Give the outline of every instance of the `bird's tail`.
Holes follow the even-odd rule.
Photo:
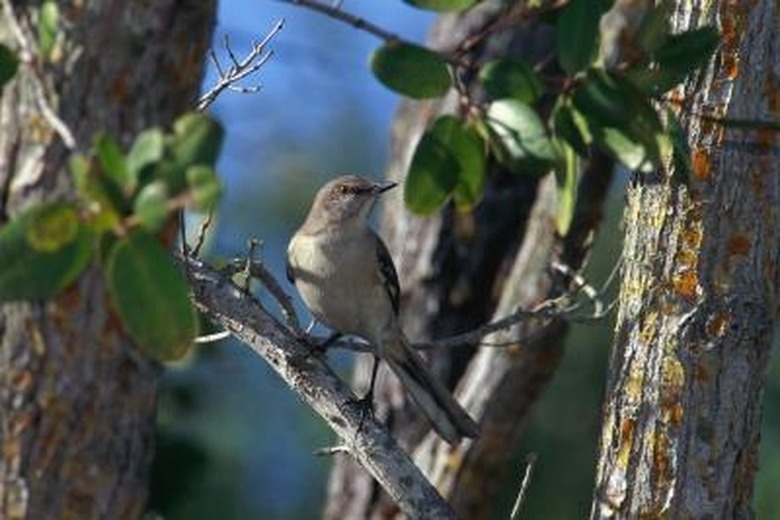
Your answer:
[[[406,390],[431,422],[434,428],[441,437],[449,443],[454,443],[463,437],[475,437],[479,430],[478,426],[454,398],[444,385],[435,378],[425,365],[420,355],[411,348],[402,336],[391,345],[385,345],[381,356],[387,361],[391,369],[401,381]]]

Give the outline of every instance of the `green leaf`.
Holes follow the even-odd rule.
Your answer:
[[[186,172],[189,167],[195,165],[201,165],[214,166],[219,155],[224,135],[224,131],[220,124],[211,118],[201,113],[191,112],[179,118],[174,124],[174,132],[169,143],[170,159],[163,172],[168,182],[171,194],[176,195],[186,187]]]
[[[165,182],[161,180],[157,180],[143,187],[139,192],[134,201],[134,214],[143,228],[153,232],[158,230],[164,223],[168,215],[168,191]]]
[[[480,0],[404,0],[404,2],[415,7],[428,10],[441,12],[450,11],[458,11],[467,9],[479,1]]]
[[[639,90],[634,84],[618,75],[599,70],[590,70],[584,83],[574,92],[573,99],[574,106],[585,116],[594,141],[619,159],[631,169],[640,169],[644,171],[660,164],[660,152],[658,146],[658,136],[664,132],[657,113],[646,95]]]
[[[26,237],[29,245],[38,252],[54,252],[74,241],[80,229],[80,221],[75,208],[68,204],[59,203],[42,205],[30,214],[30,219],[26,229]]]
[[[41,6],[39,11],[38,32],[38,42],[41,53],[45,56],[50,56],[56,42],[59,20],[59,10],[56,2],[52,0],[46,0]]]
[[[720,41],[720,35],[715,27],[708,26],[688,31],[668,37],[656,52],[654,57],[661,70],[667,70],[678,73],[683,78],[693,71],[706,64],[716,49]]]
[[[208,211],[215,205],[218,200],[221,193],[221,184],[218,176],[214,169],[208,166],[201,165],[197,165],[189,168],[186,173],[187,180],[192,198],[192,205],[194,210],[199,211]]]
[[[582,83],[574,92],[572,99],[575,107],[589,120],[594,120],[604,125],[611,126],[620,126],[628,124],[632,116],[630,109],[630,100],[616,80],[614,76],[600,69],[591,69]]]
[[[146,167],[158,162],[163,158],[164,152],[164,134],[159,128],[155,127],[144,131],[137,136],[127,156],[127,170],[137,183],[141,173]]]
[[[152,235],[141,229],[136,229],[127,236],[117,241],[109,254],[105,271],[107,285],[115,308],[126,331],[144,352],[154,359],[161,361],[178,359],[186,353],[197,333],[198,325],[195,311],[189,299],[186,281],[182,273],[174,264],[170,255]]]
[[[442,136],[434,132],[432,128],[423,135],[414,152],[404,186],[404,197],[406,205],[412,212],[422,215],[429,214],[439,208],[446,200],[458,184],[458,175],[459,163],[446,142],[442,142]]]
[[[0,89],[13,78],[17,72],[19,63],[18,58],[12,50],[4,44],[0,43]]]
[[[571,0],[562,10],[559,16],[556,31],[556,39],[558,59],[564,71],[569,75],[573,75],[591,65],[597,57],[599,44],[599,24],[604,5],[603,0]]]
[[[376,78],[387,87],[394,91],[412,98],[421,99],[438,97],[444,95],[451,86],[451,78],[445,61],[436,53],[426,48],[415,45],[396,42],[389,42],[373,52],[370,61],[371,69]]]
[[[483,191],[485,180],[485,159],[484,148],[478,136],[459,119],[451,115],[445,115],[437,119],[432,127],[430,132],[440,144],[444,146],[457,163],[456,177],[457,181],[453,191],[454,198],[457,210],[466,211],[473,207],[480,199]]]
[[[543,174],[547,172],[556,158],[556,154],[543,123],[533,108],[526,104],[515,100],[500,100],[492,103],[487,111],[487,122],[495,136],[492,141],[499,160],[508,167],[517,173],[532,174]]]
[[[130,174],[127,167],[125,155],[115,140],[108,135],[101,133],[95,138],[95,151],[102,170],[106,177],[126,196],[133,192],[135,188],[135,179]]]
[[[121,221],[120,207],[114,203],[114,197],[110,196],[109,192],[115,193],[117,198],[121,198],[116,187],[111,185],[93,166],[93,161],[81,154],[74,154],[69,161],[69,166],[73,179],[75,188],[81,200],[82,205],[89,214],[88,225],[96,235],[112,229]],[[124,206],[124,200],[119,203]]]
[[[92,256],[91,238],[73,206],[63,203],[50,203],[34,207],[4,225],[0,230],[0,301],[44,300],[56,295],[78,278]]]
[[[561,96],[553,109],[552,119],[553,125],[553,131],[557,139],[565,141],[570,146],[582,157],[587,157],[589,154],[589,146],[592,140],[592,137],[588,128],[584,116],[573,107],[570,98],[566,96]]]
[[[657,152],[649,148],[647,143],[644,143],[632,136],[619,129],[611,127],[594,127],[592,131],[595,144],[625,165],[629,169],[633,171],[651,172],[657,163]]]
[[[572,146],[563,141],[555,140],[559,150],[560,158],[555,171],[556,176],[558,207],[556,217],[556,230],[560,236],[565,236],[569,231],[574,214],[576,204],[578,188],[579,159]]]
[[[537,100],[542,92],[542,85],[536,74],[530,66],[524,62],[504,59],[488,61],[481,69],[479,73],[479,78],[490,97],[495,100],[503,98],[512,98],[530,104]]]

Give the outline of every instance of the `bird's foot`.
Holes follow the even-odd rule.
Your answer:
[[[307,357],[323,357],[327,351],[342,335],[339,333],[334,333],[323,340],[318,339],[311,336],[306,336],[304,339],[308,346]]]
[[[374,400],[373,391],[369,391],[364,397],[353,401],[357,406],[359,408],[360,418],[356,432],[356,436],[361,431],[366,418],[374,416]]]

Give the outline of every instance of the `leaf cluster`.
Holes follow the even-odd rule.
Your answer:
[[[658,101],[668,92],[709,61],[721,38],[713,27],[704,27],[677,34],[670,33],[669,17],[672,1],[663,0],[646,12],[635,30],[624,29],[619,38],[613,38],[602,19],[613,3],[605,0],[571,0],[529,9],[527,16],[539,16],[556,27],[556,67],[545,67],[503,56],[476,66],[456,54],[448,55],[411,43],[390,40],[374,52],[369,63],[376,78],[387,87],[410,98],[423,99],[442,97],[455,87],[463,100],[459,115],[444,115],[432,122],[417,145],[410,164],[405,187],[405,201],[410,210],[422,215],[431,213],[450,200],[461,210],[467,210],[479,202],[486,180],[486,166],[493,161],[515,174],[540,176],[554,171],[558,184],[559,198],[558,232],[567,233],[573,217],[581,161],[589,158],[595,148],[608,154],[632,171],[649,172],[671,157],[684,176],[689,159],[682,129],[673,111],[664,109]],[[473,7],[477,0],[404,0],[413,6],[436,11],[459,11]],[[488,101],[476,103],[458,80],[473,72]],[[542,116],[539,107],[542,97],[552,101],[553,109]],[[608,45],[616,40],[621,47],[618,53]]]
[[[59,293],[72,283],[92,261],[96,261],[102,271],[113,306],[126,331],[147,354],[160,361],[182,357],[197,333],[197,316],[189,299],[187,282],[160,238],[171,226],[173,214],[185,208],[201,211],[209,210],[216,202],[222,189],[214,168],[223,138],[223,129],[215,121],[200,113],[188,113],[178,119],[169,133],[154,127],[139,134],[127,151],[105,133],[96,136],[88,152],[72,155],[69,165],[76,196],[73,200],[50,202],[33,206],[0,228],[0,302],[47,299]]]

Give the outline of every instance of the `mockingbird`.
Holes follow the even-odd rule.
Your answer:
[[[287,276],[296,286],[304,302],[316,319],[339,333],[357,335],[369,341],[378,356],[384,359],[431,422],[439,435],[449,443],[457,442],[461,437],[475,437],[479,428],[444,387],[428,370],[419,354],[411,348],[398,323],[399,285],[397,274],[388,250],[382,241],[368,225],[367,218],[379,195],[395,186],[395,183],[377,184],[356,176],[342,176],[329,182],[319,190],[304,223],[293,236],[288,247]],[[368,396],[371,400],[377,365],[376,357]]]

